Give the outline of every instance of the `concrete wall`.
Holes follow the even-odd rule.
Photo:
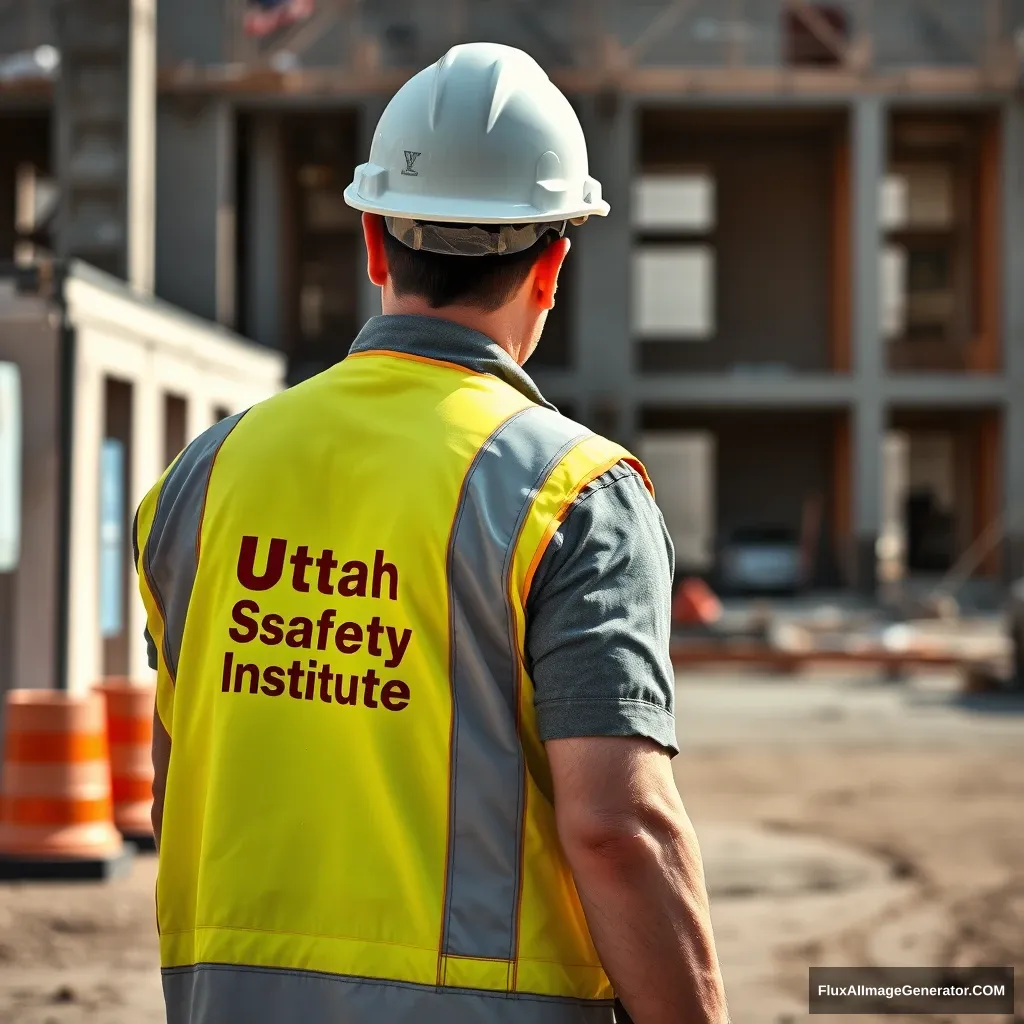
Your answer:
[[[706,341],[649,341],[640,343],[640,365],[644,371],[692,371],[725,370],[738,363],[778,363],[797,370],[824,370],[829,368],[829,278],[832,206],[833,136],[824,130],[806,133],[737,130],[727,136],[701,136],[683,127],[670,139],[650,140],[640,146],[646,160],[664,168],[668,162],[707,168],[716,183],[716,226],[707,237],[716,258],[716,334]]]
[[[800,531],[805,501],[817,496],[822,500],[823,558],[818,565],[818,582],[833,582],[834,564],[833,545],[828,525],[832,522],[833,471],[835,419],[828,413],[721,413],[694,411],[646,410],[642,418],[645,429],[706,430],[715,437],[715,543],[719,548],[738,527],[781,526]]]
[[[161,298],[203,318],[232,326],[235,321],[235,114],[232,106],[221,100],[163,98],[158,105],[157,150],[155,292]]]
[[[157,44],[159,61],[163,65],[192,61],[201,64],[216,64],[224,61],[227,22],[226,17],[227,0],[158,0],[157,21]]]
[[[0,683],[0,691],[14,686],[40,688],[53,686],[56,630],[55,590],[57,567],[56,559],[58,462],[57,382],[58,378],[58,322],[51,318],[52,310],[42,299],[16,297],[9,281],[0,283],[0,360],[18,364],[21,377],[23,426],[22,435],[22,491],[20,564],[14,573],[0,575]]]

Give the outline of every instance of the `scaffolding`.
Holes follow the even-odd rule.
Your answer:
[[[845,0],[828,4],[792,0],[513,0],[501,5],[485,5],[466,0],[403,0],[371,4],[348,0],[320,0],[313,16],[265,40],[249,39],[242,30],[246,0],[224,0],[225,61],[219,66],[166,67],[161,80],[164,88],[336,95],[388,92],[457,42],[483,38],[518,46],[536,55],[562,90],[575,94],[762,95],[886,93],[956,94],[1011,91],[1019,85],[1024,31],[1024,5],[1017,0]]]
[[[197,19],[210,28],[200,54],[162,53],[160,85],[164,92],[354,96],[388,92],[460,40],[487,39],[519,46],[534,54],[564,91],[576,94],[692,95],[820,96],[868,93],[946,95],[1011,92],[1020,86],[1024,32],[1023,0],[839,0],[812,3],[805,0],[512,0],[498,5],[463,0],[317,0],[312,15],[260,40],[244,32],[248,0],[223,0],[199,8],[163,4],[160,19]],[[53,41],[53,13],[62,0],[0,0],[0,95],[46,88],[45,75],[33,76],[24,56]]]

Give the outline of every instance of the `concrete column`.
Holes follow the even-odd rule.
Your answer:
[[[876,580],[876,542],[881,529],[883,448],[887,412],[881,397],[881,384],[886,371],[884,346],[881,334],[880,275],[882,236],[880,225],[879,195],[886,164],[886,107],[878,97],[862,97],[854,102],[851,121],[852,242],[853,246],[852,331],[856,398],[853,413],[853,516],[855,585],[873,592]]]
[[[247,231],[245,334],[268,347],[282,349],[284,341],[283,306],[284,294],[282,211],[284,180],[281,122],[278,114],[263,114],[253,118],[247,168],[248,194],[245,214]]]
[[[0,576],[0,589],[6,589],[6,598],[0,600],[0,614],[7,618],[8,647],[0,656],[0,670],[8,674],[0,682],[3,687],[48,688],[54,686],[56,645],[57,603],[56,599],[59,472],[58,392],[56,387],[59,359],[59,330],[54,322],[48,322],[41,302],[35,315],[6,318],[0,337],[0,360],[16,361],[21,372],[22,404],[22,488],[20,557],[18,569],[8,577]]]
[[[103,656],[99,611],[99,539],[100,513],[97,482],[100,470],[100,452],[104,430],[104,376],[101,368],[88,360],[88,343],[80,330],[78,359],[75,371],[75,394],[71,502],[71,557],[67,684],[69,692],[83,692],[101,677]]]
[[[1007,100],[1003,113],[1003,149],[1003,272],[1005,370],[1011,381],[1010,400],[1006,408],[1003,437],[1004,459],[1007,573],[1011,580],[1024,576],[1024,290],[1020,285],[1024,280],[1024,103],[1018,98]]]
[[[575,234],[575,246],[568,259],[575,261],[576,281],[572,321],[574,334],[574,361],[583,404],[582,418],[590,427],[628,446],[635,444],[638,426],[631,320],[631,196],[637,149],[637,115],[631,100],[619,96],[612,101],[588,97],[579,101],[578,109],[587,139],[591,173],[602,182],[603,196],[612,205],[609,218],[594,217]]]
[[[147,365],[147,372],[133,379],[131,464],[129,505],[132,510],[137,509],[145,495],[163,473],[164,439],[164,394],[151,367]],[[130,573],[125,607],[128,640],[129,677],[140,682],[153,677],[148,665],[147,647],[143,633],[146,617],[144,607],[139,596],[136,577]]]
[[[220,99],[168,98],[159,104],[157,127],[157,189],[156,290],[159,296],[205,318],[233,327],[235,318],[235,218],[234,195],[235,165],[235,112],[227,101]]]
[[[359,120],[356,158],[358,163],[365,162],[369,156],[371,142],[379,119],[390,97],[382,96],[372,96],[363,100],[359,109]],[[366,274],[365,252],[360,241],[360,257],[357,268],[358,310],[358,324],[360,328],[368,319],[381,313],[380,289],[372,284]]]
[[[152,294],[154,277],[156,75],[156,0],[131,0],[130,42],[129,47],[127,239],[128,282],[140,293]]]

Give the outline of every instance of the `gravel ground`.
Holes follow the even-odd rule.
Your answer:
[[[678,720],[683,752],[675,761],[678,782],[701,839],[734,1024],[792,1024],[809,1019],[805,1008],[808,965],[1011,964],[1018,968],[1018,990],[1024,988],[1024,703],[995,698],[957,699],[950,679],[938,676],[895,685],[839,676],[792,679],[729,674],[680,676]],[[105,885],[8,884],[0,886],[0,1024],[146,1024],[162,1020],[153,917],[154,857],[139,856],[129,879]],[[901,1020],[950,1024],[987,1018],[999,1024],[1024,1024],[1024,991],[1018,992],[1017,1017],[854,1018],[874,1024]]]

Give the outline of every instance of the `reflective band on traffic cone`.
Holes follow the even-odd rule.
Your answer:
[[[97,687],[106,700],[107,731],[110,756],[111,782],[115,824],[126,838],[147,839],[152,837],[151,811],[153,778],[152,746],[155,687],[149,684],[134,684],[122,679],[109,679]]]
[[[2,779],[0,783],[0,855],[6,858],[33,858],[47,860],[103,860],[121,855],[123,842],[113,823],[104,704],[99,693],[74,695],[56,691],[14,690],[7,694]]]

